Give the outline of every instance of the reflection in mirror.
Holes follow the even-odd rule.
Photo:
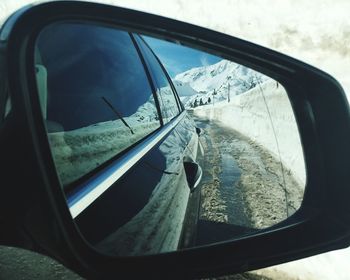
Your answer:
[[[251,234],[278,224],[294,214],[302,203],[306,179],[303,153],[297,126],[287,92],[278,81],[237,63],[210,54],[173,43],[91,23],[75,23],[62,22],[48,25],[36,39],[34,67],[42,113],[46,126],[53,159],[72,217],[85,239],[104,254],[122,256],[154,254],[230,240]]]

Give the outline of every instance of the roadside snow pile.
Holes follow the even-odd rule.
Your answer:
[[[199,67],[191,69],[175,76],[174,83],[177,84],[182,84],[193,89],[192,93],[192,97],[187,97],[184,103],[185,107],[195,107],[199,105],[226,100],[231,97],[245,92],[260,83],[269,79],[269,78],[251,69],[227,60],[223,60],[213,65]],[[188,94],[191,91],[187,90]]]
[[[301,280],[303,279],[308,280],[349,280],[349,269],[350,249],[343,249],[341,250],[337,250],[298,260],[254,271],[254,274],[272,279]]]
[[[284,166],[291,171],[300,185],[304,187],[306,180],[305,168],[302,149],[298,130],[292,109],[287,95],[283,87],[274,81],[270,80],[258,86],[257,86],[243,94],[232,97],[231,102],[223,101],[214,105],[201,106],[194,109],[194,114],[200,117],[205,117],[216,120],[248,137],[268,150],[278,161],[281,156]]]

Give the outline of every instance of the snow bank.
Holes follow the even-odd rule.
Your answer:
[[[243,94],[232,97],[231,102],[223,101],[214,105],[209,105],[198,107],[194,109],[194,114],[200,117],[206,117],[220,121],[224,125],[234,129],[266,148],[275,158],[279,160],[280,156],[283,163],[293,174],[301,186],[305,186],[306,179],[304,159],[298,130],[292,109],[287,95],[283,87],[276,82],[270,80],[254,88]]]
[[[254,271],[255,274],[271,278],[272,279],[301,280],[301,279],[314,280],[322,279],[323,280],[349,280],[349,263],[350,253],[349,249],[344,249],[342,250],[337,250],[307,258],[278,265]]]

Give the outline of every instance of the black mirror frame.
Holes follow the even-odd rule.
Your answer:
[[[23,221],[33,240],[30,246],[22,245],[53,256],[82,275],[90,277],[127,276],[131,278],[141,275],[156,278],[193,278],[242,272],[301,258],[335,249],[347,247],[350,243],[350,204],[347,200],[350,194],[350,173],[347,166],[350,161],[350,118],[348,102],[339,83],[326,73],[287,56],[254,44],[214,31],[158,16],[111,6],[82,2],[60,1],[25,7],[10,17],[1,30],[0,39],[1,59],[5,59],[8,88],[11,96],[13,118],[9,119],[6,141],[12,145],[24,143],[21,149],[22,155],[19,170],[29,169],[15,180],[14,192],[23,194],[28,215],[18,211],[11,218]],[[41,29],[48,24],[62,20],[95,22],[180,42],[240,63],[274,78],[286,88],[294,110],[302,142],[307,170],[307,186],[302,206],[294,216],[277,226],[237,240],[198,248],[151,256],[122,258],[105,256],[91,248],[80,234],[71,217],[52,159],[40,108],[33,69],[34,61],[34,41]],[[14,128],[24,131],[21,140],[15,140]],[[11,159],[11,153],[0,147],[0,152],[5,154],[4,159]],[[17,174],[9,168],[15,168],[15,163],[4,168],[11,174]],[[32,188],[30,194],[25,188]]]

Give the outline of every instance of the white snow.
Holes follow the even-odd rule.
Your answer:
[[[306,177],[303,153],[298,130],[293,111],[286,93],[283,87],[272,79],[259,86],[257,86],[243,94],[234,96],[229,103],[225,101],[211,105],[201,106],[194,109],[194,114],[207,117],[220,121],[224,125],[234,129],[266,148],[277,160],[281,159],[284,164],[295,176],[301,186],[305,186]],[[263,96],[264,96],[267,104],[266,105]]]
[[[301,280],[349,280],[349,266],[350,252],[347,248],[342,250],[337,250],[307,258],[275,266],[270,267],[256,271],[254,272],[257,274],[266,276],[272,279]]]
[[[200,116],[204,116],[215,119],[247,136],[270,151],[277,160],[281,159],[284,164],[293,174],[301,186],[305,186],[306,176],[302,149],[298,130],[290,102],[283,86],[268,77],[242,65],[226,60],[221,60],[216,64],[194,68],[179,74],[175,78],[177,87],[184,88],[183,93],[187,98],[186,108],[195,107],[194,113]],[[203,104],[209,104],[200,106],[198,100]],[[197,99],[196,106],[192,106]],[[187,97],[192,94],[192,98]]]
[[[178,80],[174,80],[172,81],[180,98],[183,97],[192,96],[198,94],[198,92],[191,87],[188,83],[179,81]]]
[[[247,91],[258,82],[266,81],[268,77],[241,65],[227,60],[222,60],[217,63],[212,65],[197,67],[176,75],[174,79],[177,83],[181,82],[188,87],[189,86],[196,91],[196,95],[186,99],[185,107],[191,107],[196,99],[198,105],[201,99],[204,104],[210,100],[215,103],[229,98]]]
[[[199,92],[206,92],[213,91],[215,88],[218,92],[222,89],[229,84],[233,87],[233,92],[237,91],[240,93],[246,91],[246,87],[245,80],[247,80],[249,76],[254,77],[258,73],[248,68],[230,61],[226,60],[221,60],[215,64],[206,66],[197,67],[184,72],[175,76],[175,80],[181,81],[190,85],[194,89]]]
[[[179,96],[182,103],[186,106],[193,98],[193,96],[198,95],[198,92],[193,89],[188,83],[181,82],[181,81],[174,80],[172,81]]]

